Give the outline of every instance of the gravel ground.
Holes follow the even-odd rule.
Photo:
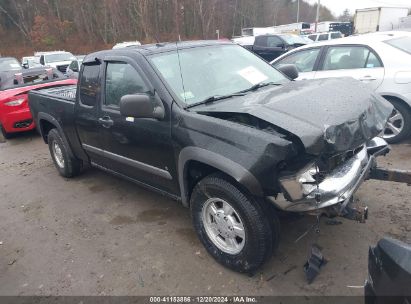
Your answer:
[[[26,133],[6,142],[0,138],[0,295],[240,295],[362,295],[363,289],[346,286],[362,286],[367,275],[367,260],[368,248],[386,234],[411,243],[411,206],[409,200],[411,188],[406,185],[387,182],[369,181],[362,185],[357,195],[360,202],[369,206],[370,218],[365,225],[342,219],[342,225],[327,226],[323,219],[320,234],[311,233],[295,244],[295,240],[314,222],[312,217],[282,219],[282,239],[279,249],[270,261],[253,277],[235,273],[217,264],[205,251],[193,231],[188,211],[176,202],[100,171],[91,169],[75,179],[64,179],[58,175],[49,156],[48,149],[36,133]],[[323,253],[329,261],[312,285],[306,283],[302,267],[306,260],[310,245],[314,241],[323,247]],[[379,162],[385,166],[411,170],[411,143],[394,146],[391,154]]]

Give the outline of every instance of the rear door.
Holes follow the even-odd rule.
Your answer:
[[[317,63],[318,65],[321,49],[321,47],[315,47],[313,48],[305,49],[293,52],[274,63],[273,66],[277,68],[285,64],[292,64],[296,65],[297,69],[299,72],[299,77],[296,79],[299,80],[314,79],[316,71],[315,70]]]
[[[103,128],[100,122],[99,123],[100,112],[98,104],[101,97],[101,64],[96,62],[83,65],[83,70],[79,85],[77,101],[75,111],[75,123],[82,146],[87,152],[93,163],[104,167],[106,166],[105,159],[103,152],[107,147],[107,142],[104,137],[102,132]]]
[[[319,70],[315,73],[315,78],[352,77],[369,85],[375,91],[382,83],[384,76],[384,68],[381,60],[375,51],[367,46],[361,45],[334,45],[332,46],[327,46],[322,57],[322,61]]]

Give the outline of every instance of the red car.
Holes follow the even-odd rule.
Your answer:
[[[9,138],[12,133],[22,132],[34,129],[35,127],[28,105],[28,93],[30,90],[48,87],[67,85],[72,85],[77,83],[77,79],[69,79],[56,69],[50,68],[46,68],[22,69],[18,61],[13,58],[0,58],[0,130],[5,138]]]

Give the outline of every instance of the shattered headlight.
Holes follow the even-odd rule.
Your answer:
[[[297,175],[298,181],[301,185],[303,194],[306,195],[310,194],[311,192],[317,188],[317,183],[318,183],[317,179],[319,174],[319,169],[317,165],[316,164],[312,164],[307,170],[307,166],[301,174]]]
[[[296,201],[301,199],[313,192],[317,187],[319,175],[319,168],[314,161],[306,166],[295,175],[286,177],[280,178],[280,182],[282,186],[286,191],[290,197],[292,201]]]

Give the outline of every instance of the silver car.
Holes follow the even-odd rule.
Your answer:
[[[354,36],[303,46],[282,55],[270,63],[276,68],[284,64],[295,64],[299,72],[298,80],[339,77],[353,77],[372,87],[375,91],[393,104],[394,109],[382,136],[390,143],[400,142],[411,134],[411,32],[391,31],[393,32],[380,32],[358,36]]]

